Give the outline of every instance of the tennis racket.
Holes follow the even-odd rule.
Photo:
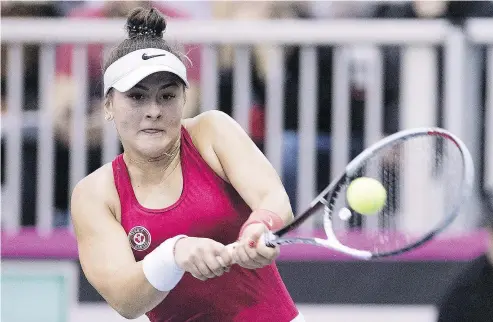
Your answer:
[[[398,255],[416,248],[431,240],[449,226],[459,214],[463,205],[471,193],[474,179],[474,168],[471,156],[465,144],[453,134],[441,128],[419,128],[401,131],[385,138],[366,149],[350,162],[342,173],[334,180],[309,204],[308,209],[300,214],[289,224],[274,232],[267,232],[260,240],[268,246],[295,244],[306,244],[324,247],[364,260]],[[379,180],[387,191],[386,203],[380,212],[370,215],[361,215],[348,205],[346,191],[350,183],[358,177],[369,177]],[[296,234],[301,224],[314,215],[322,222],[323,230],[320,236],[301,237]],[[227,247],[235,247],[235,242]]]

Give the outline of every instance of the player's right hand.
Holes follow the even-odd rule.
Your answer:
[[[187,237],[177,240],[175,246],[175,260],[178,266],[191,274],[198,279],[203,281],[220,276],[227,272],[232,264],[232,257],[224,245],[211,239],[206,238]]]

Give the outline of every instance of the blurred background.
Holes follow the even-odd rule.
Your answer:
[[[69,197],[76,182],[116,156],[121,150],[115,129],[102,118],[102,57],[125,36],[123,28],[126,14],[134,7],[153,5],[169,18],[165,38],[180,45],[190,59],[189,70],[190,90],[187,97],[186,118],[209,109],[220,109],[235,118],[267,156],[283,179],[295,211],[299,211],[363,148],[398,130],[423,126],[438,126],[448,129],[463,139],[473,155],[478,177],[473,196],[461,215],[444,237],[419,254],[388,261],[363,262],[326,255],[317,250],[282,254],[277,264],[289,291],[308,321],[436,321],[438,303],[468,262],[485,252],[489,244],[485,231],[492,221],[493,158],[493,1],[64,1],[1,1],[1,322],[43,321],[124,321],[110,309],[83,276],[77,258],[77,250],[69,215]],[[318,222],[314,221],[305,230],[317,229]]]

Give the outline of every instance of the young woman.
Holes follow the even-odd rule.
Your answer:
[[[105,63],[104,72],[105,118],[114,122],[124,149],[124,153],[81,180],[73,191],[71,210],[79,247],[80,260],[86,277],[111,306],[126,318],[135,318],[145,313],[153,321],[303,321],[281,279],[274,262],[280,249],[267,247],[258,241],[263,232],[280,228],[293,218],[288,198],[277,173],[251,140],[231,118],[219,112],[206,112],[192,119],[181,119],[182,111],[186,98],[187,79],[185,66],[177,53],[161,38],[166,26],[164,17],[155,10],[138,8],[129,15],[126,26],[129,37],[116,47]],[[237,240],[240,244],[231,252],[224,246]]]

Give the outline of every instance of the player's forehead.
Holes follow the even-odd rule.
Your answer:
[[[156,72],[146,77],[136,84],[137,87],[142,86],[149,88],[152,87],[161,87],[165,85],[177,85],[177,87],[180,83],[179,77],[174,74],[167,72]]]

